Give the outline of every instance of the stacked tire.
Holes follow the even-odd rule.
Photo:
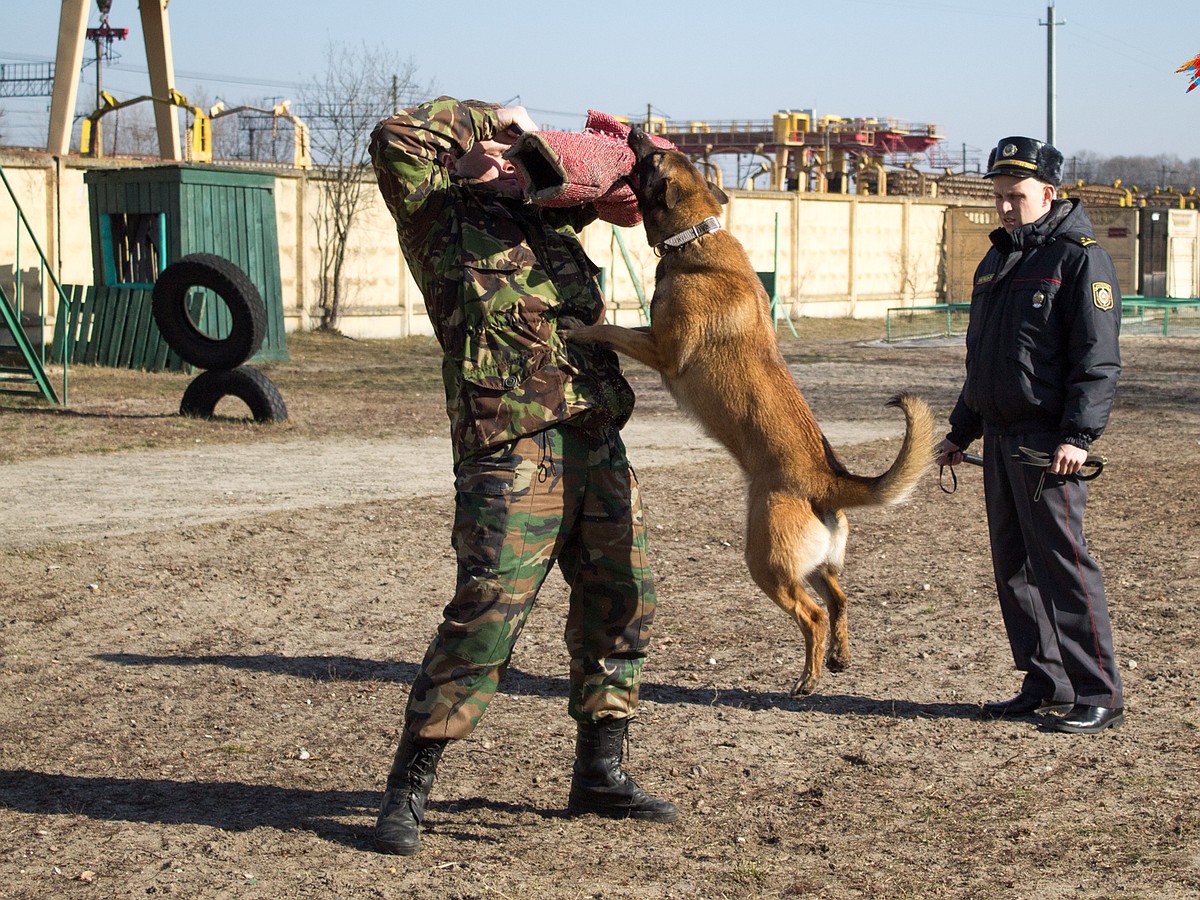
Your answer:
[[[165,341],[184,361],[203,371],[186,388],[180,407],[182,416],[212,418],[218,403],[227,396],[235,397],[246,403],[256,423],[287,421],[286,405],[278,389],[264,373],[244,363],[260,349],[267,330],[266,309],[259,292],[245,272],[229,260],[213,254],[197,253],[183,257],[165,268],[155,283],[152,309],[155,322]],[[231,324],[228,335],[219,338],[210,336],[197,325],[190,308],[190,296],[194,288],[204,288],[219,296],[228,310]]]

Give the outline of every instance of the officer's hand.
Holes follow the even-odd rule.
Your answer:
[[[937,456],[935,461],[938,466],[954,466],[959,464],[963,461],[962,449],[948,440],[944,438],[936,448]]]
[[[1087,451],[1073,445],[1064,443],[1057,447],[1050,469],[1050,473],[1062,475],[1073,475],[1079,472],[1086,460],[1088,455]]]

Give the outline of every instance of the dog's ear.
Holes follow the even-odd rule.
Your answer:
[[[728,203],[728,198],[722,189],[710,181],[707,182],[708,188],[713,197],[721,204],[724,205]]]
[[[685,192],[677,183],[674,179],[667,179],[664,192],[664,203],[667,209],[673,209],[681,199],[685,197]]]

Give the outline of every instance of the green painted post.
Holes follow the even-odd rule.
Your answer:
[[[650,320],[650,310],[646,300],[644,291],[639,278],[635,271],[617,225],[612,225],[613,234],[625,263],[641,306],[642,314],[648,324]]]

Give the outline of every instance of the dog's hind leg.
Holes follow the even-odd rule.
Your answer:
[[[842,569],[848,533],[848,523],[844,513],[839,511],[835,517],[827,517],[831,541],[826,560],[809,576],[808,583],[824,604],[830,618],[830,648],[826,662],[829,669],[835,672],[847,669],[851,659],[848,626],[848,600],[837,579]]]
[[[825,610],[804,589],[806,577],[826,559],[830,548],[830,531],[813,513],[808,502],[793,496],[776,494],[751,500],[748,519],[746,560],[751,576],[762,590],[796,622],[804,637],[806,654],[804,671],[791,690],[793,696],[811,693],[819,682],[823,673],[829,638],[829,618]]]
[[[848,600],[831,568],[822,566],[810,576],[809,583],[814,592],[820,596],[828,612],[830,623],[830,645],[826,662],[830,671],[837,672],[842,671],[849,667],[851,657],[849,643],[847,608]]]
[[[824,609],[810,597],[799,583],[785,587],[780,593],[771,595],[773,600],[792,616],[804,635],[806,655],[804,672],[794,683],[790,693],[793,697],[813,693],[822,677],[827,654],[830,630],[828,616]]]

